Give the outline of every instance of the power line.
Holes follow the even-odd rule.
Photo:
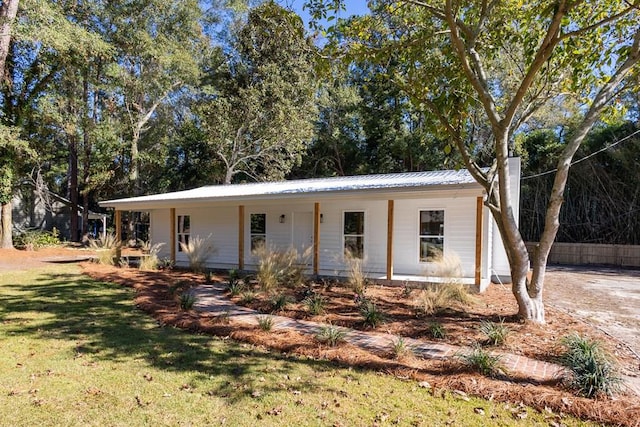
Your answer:
[[[627,140],[640,133],[640,129],[634,132],[615,142],[597,151],[586,156],[571,163],[570,166],[572,166],[590,158],[615,146]],[[535,178],[553,173],[557,171],[557,168],[540,173],[524,177],[521,177],[521,180],[525,180]]]

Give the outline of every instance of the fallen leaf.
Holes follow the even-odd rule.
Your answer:
[[[418,383],[418,386],[422,388],[427,388],[427,389],[431,388],[431,387],[430,383],[426,381],[423,381]]]
[[[274,415],[276,416],[281,414],[282,412],[282,407],[276,407],[267,412],[268,415]]]
[[[484,409],[479,407],[475,407],[477,408],[474,408],[474,412],[479,415],[484,415],[485,413]]]

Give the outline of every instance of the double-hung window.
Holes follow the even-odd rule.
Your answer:
[[[250,216],[250,230],[251,248],[251,252],[266,244],[266,214],[262,213],[252,213]]]
[[[440,260],[443,256],[444,242],[444,210],[424,210],[420,211],[419,228],[419,240],[420,262],[432,262]]]
[[[190,236],[190,215],[180,215],[176,218],[178,219],[177,224],[178,249],[179,253],[183,251],[182,246],[185,245],[185,246],[189,244]]]
[[[362,259],[364,256],[364,245],[365,223],[365,213],[362,211],[350,211],[348,212],[344,212],[343,230],[344,248],[345,254]]]

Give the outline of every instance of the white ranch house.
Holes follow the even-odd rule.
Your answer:
[[[148,211],[150,215],[150,238],[154,243],[165,242],[160,257],[171,258],[178,266],[188,266],[188,260],[178,244],[196,236],[210,239],[216,251],[208,258],[207,267],[214,269],[228,269],[255,270],[257,261],[251,250],[263,241],[270,248],[284,250],[294,246],[298,251],[311,250],[309,273],[324,276],[346,276],[345,248],[364,260],[364,270],[370,279],[397,281],[440,281],[438,266],[433,260],[440,252],[459,257],[462,270],[462,281],[484,290],[493,276],[509,281],[510,274],[507,259],[495,225],[488,210],[483,204],[484,191],[465,169],[457,171],[451,170],[297,180],[277,182],[206,186],[190,190],[100,202],[102,206],[115,209],[117,235],[122,211]],[[520,163],[518,158],[510,158],[511,188],[515,201],[519,200]]]

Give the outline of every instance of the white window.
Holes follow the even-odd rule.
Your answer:
[[[419,236],[420,262],[432,262],[440,260],[443,256],[444,242],[444,210],[425,210],[420,212],[419,227]]]
[[[253,251],[260,247],[266,245],[266,214],[262,213],[252,213],[250,216],[250,231],[251,247],[251,251]]]
[[[188,245],[190,237],[190,215],[178,215],[177,227],[178,247],[178,251],[183,252],[182,245]]]
[[[343,230],[344,248],[345,254],[349,254],[353,257],[363,259],[364,255],[364,244],[365,222],[365,213],[361,211],[352,211],[350,212],[344,212]]]

